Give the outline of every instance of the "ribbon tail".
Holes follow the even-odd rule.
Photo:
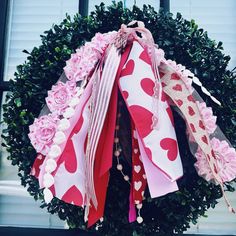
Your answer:
[[[94,174],[95,188],[98,203],[96,208],[93,204],[89,212],[88,219],[88,227],[92,226],[95,223],[103,216],[107,189],[109,178],[109,171],[112,165],[113,147],[114,136],[115,132],[116,119],[118,96],[118,90],[117,81],[120,76],[120,74],[125,62],[126,62],[129,51],[130,48],[127,48],[121,57],[120,63],[116,75],[116,77],[110,99],[108,110],[106,114],[106,118],[103,126],[102,131],[97,148],[95,162]]]
[[[96,152],[94,172],[94,178],[95,190],[97,198],[98,203],[97,208],[93,205],[89,212],[88,221],[88,227],[89,227],[99,220],[103,216],[106,196],[107,189],[108,185],[109,175],[109,171],[112,166],[112,158],[113,146],[115,130],[116,121],[117,103],[117,86],[118,85],[114,84],[109,106],[104,124],[101,135],[99,140],[98,147]]]
[[[132,185],[130,189],[129,202],[129,222],[131,223],[135,221],[136,221],[137,215],[136,216],[136,211],[134,202],[133,193],[133,188]]]
[[[206,130],[205,126],[205,122],[202,117],[200,109],[198,106],[198,98],[193,93],[197,93],[194,89],[187,84],[185,78],[180,72],[176,72],[173,68],[166,63],[162,63],[161,69],[162,75],[163,73],[162,81],[164,85],[163,89],[166,94],[170,97],[172,101],[178,109],[186,121],[186,125],[187,125],[190,133],[198,147],[198,149],[202,151],[213,176],[213,180],[220,185],[224,199],[230,211],[234,213],[234,209],[231,206],[225,194],[222,177],[220,175],[218,169],[218,165],[215,156],[210,137],[210,133]],[[195,154],[196,150],[193,154]]]
[[[107,112],[112,91],[116,76],[120,61],[120,56],[117,50],[114,46],[111,46],[106,59],[98,89],[96,96],[96,101],[94,100],[91,105],[92,106],[91,127],[90,125],[86,154],[86,159],[87,167],[86,165],[87,177],[87,186],[88,188],[87,193],[88,195],[87,202],[89,205],[90,199],[91,199],[94,206],[97,207],[98,204],[95,192],[94,179],[94,167],[96,151],[98,147],[99,138],[101,134]]]
[[[141,139],[137,133],[137,135],[141,156],[143,163],[147,179],[148,186],[151,197],[154,198],[159,197],[178,190],[177,182],[175,181],[171,181],[160,169],[156,167],[148,157],[146,153],[143,145]]]
[[[138,141],[137,132],[135,129],[134,123],[131,118],[132,138],[132,183],[131,181],[132,187],[131,185],[133,192],[133,199],[135,204],[139,204],[142,203],[143,198],[147,183],[146,177],[145,173],[144,168],[140,154],[139,146]]]
[[[154,111],[153,104],[153,90],[155,83],[155,77],[152,71],[151,62],[147,52],[137,41],[133,41],[132,48],[128,60],[123,70],[120,78],[118,82],[119,88],[131,117],[134,122],[135,127],[141,139],[144,150],[151,162],[159,169],[172,181],[174,181],[182,176],[183,170],[178,148],[178,147],[171,111],[167,101],[161,99],[159,102],[159,107],[158,122],[161,122],[161,126],[157,129],[154,129],[153,124],[153,115]]]

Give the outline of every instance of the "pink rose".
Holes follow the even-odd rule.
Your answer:
[[[64,112],[73,96],[75,96],[76,92],[76,84],[72,81],[68,81],[65,83],[64,83],[60,81],[55,85],[51,87],[53,88],[49,91],[48,92],[48,97],[46,98],[46,102],[50,111],[53,112],[58,113],[56,114],[60,115]]]
[[[106,34],[96,33],[94,37],[92,39],[91,43],[93,48],[95,49],[102,54],[107,46],[107,41],[105,35]]]
[[[64,67],[64,71],[66,75],[69,80],[78,81],[80,81],[84,79],[89,76],[89,75],[96,65],[98,61],[102,56],[106,48],[112,41],[116,34],[116,32],[112,32],[104,34],[98,33],[93,37],[93,38],[91,42],[89,42],[85,43],[85,45],[78,49],[77,49],[75,54],[72,54],[71,58],[66,62],[66,66]]]
[[[64,71],[69,81],[70,80],[75,81],[74,75],[77,70],[77,67],[80,63],[82,55],[83,50],[83,46],[81,49],[77,50],[76,49],[76,53],[71,54],[71,58],[67,61],[66,62],[66,66],[64,67]]]
[[[230,147],[228,143],[225,141],[221,141],[217,138],[213,138],[211,141],[211,145],[215,155],[216,159],[217,167],[216,167],[219,174],[223,182],[228,182],[233,180],[236,176],[236,152],[234,148]],[[197,161],[195,164],[196,169],[199,175],[203,177],[208,181],[212,180],[215,178],[214,177],[208,163],[206,158],[203,152],[199,147],[195,155],[197,159]]]
[[[37,152],[42,154],[43,155],[47,155],[48,152],[53,142],[54,134],[55,136],[57,125],[57,121],[58,123],[59,119],[56,115],[50,114],[42,116],[40,118],[36,118],[33,124],[29,126],[30,133],[28,135],[34,148],[35,148]]]
[[[213,115],[213,112],[211,107],[207,107],[205,102],[200,102],[198,101],[196,102],[199,108],[202,118],[204,122],[205,128],[206,126],[206,131],[210,134],[214,133],[217,127],[216,122],[217,117]]]

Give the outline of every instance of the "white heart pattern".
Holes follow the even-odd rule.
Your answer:
[[[141,189],[142,183],[141,181],[135,181],[134,183],[134,187],[136,191],[139,191],[140,187]]]
[[[141,166],[139,165],[135,165],[134,167],[134,171],[137,173],[139,173],[141,169]]]

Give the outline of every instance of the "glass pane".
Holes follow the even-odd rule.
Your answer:
[[[128,8],[132,8],[132,7],[134,4],[141,8],[144,4],[154,6],[158,11],[160,2],[159,0],[145,0],[147,1],[139,0],[123,0],[124,5]],[[90,0],[89,3],[89,11],[92,11],[96,8],[93,6],[98,5],[102,2],[103,2],[107,5],[112,5],[110,4],[114,1],[110,0],[103,0],[105,1],[97,0]]]
[[[65,14],[73,15],[78,12],[78,0],[49,0],[34,1],[28,0],[19,0],[15,1],[11,1],[10,13],[9,15],[8,34],[5,65],[4,81],[7,81],[12,78],[17,65],[21,64],[26,60],[27,55],[21,51],[25,49],[31,51],[34,46],[40,45],[40,35],[46,30],[51,28],[52,24],[56,24],[61,22],[65,18]]]
[[[22,53],[22,50],[27,49],[25,50],[31,51],[34,46],[40,45],[40,35],[43,31],[47,30],[55,23],[59,23],[65,18],[65,14],[73,15],[78,12],[78,0],[49,0],[34,1],[28,0],[18,0],[16,1],[11,1],[10,8],[8,28],[7,36],[7,43],[5,64],[4,79],[6,81],[12,78],[15,71],[17,65],[22,64],[26,60],[27,54]],[[10,180],[19,179],[17,176],[17,167],[13,167],[7,159],[8,154],[5,149],[1,146],[0,173],[0,180]],[[5,92],[1,103],[4,103],[6,94]],[[1,124],[1,132],[2,130],[4,124]],[[1,119],[2,122],[2,116]]]
[[[232,69],[236,66],[236,11],[235,13],[236,5],[236,1],[234,0],[217,1],[211,0],[206,1],[204,0],[188,0],[184,1],[180,0],[171,0],[170,3],[171,3],[170,8],[171,12],[175,14],[179,11],[183,16],[183,17],[189,20],[194,19],[200,28],[202,28],[208,32],[209,37],[217,41],[222,41],[224,49],[226,55],[231,55],[231,60],[229,64],[229,68]]]

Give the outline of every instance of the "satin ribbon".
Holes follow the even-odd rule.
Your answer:
[[[96,151],[94,172],[95,176],[94,181],[96,194],[98,201],[98,205],[96,209],[92,204],[91,208],[87,207],[88,209],[88,227],[92,225],[100,219],[103,215],[106,195],[109,177],[109,170],[112,166],[113,141],[115,133],[115,127],[117,107],[117,96],[118,90],[117,85],[117,81],[120,76],[120,74],[130,52],[130,46],[128,46],[125,51],[121,56],[118,69],[116,74],[116,78],[114,82],[112,93],[109,100],[109,106],[108,110],[106,114],[106,118],[103,127],[102,132],[99,139],[99,143]]]
[[[95,155],[97,147],[102,130],[106,115],[109,103],[112,90],[120,60],[120,56],[117,50],[113,45],[108,51],[107,58],[106,58],[101,79],[99,82],[97,91],[95,95],[96,100],[92,101],[92,108],[91,125],[89,131],[87,144],[86,157],[86,161],[87,197],[87,208],[89,208],[90,200],[91,200],[96,209],[98,204],[95,191],[94,182],[94,169]]]
[[[161,82],[160,77],[158,66],[159,66],[156,54],[156,50],[157,46],[155,43],[151,33],[145,26],[143,22],[139,21],[131,21],[127,26],[123,24],[122,23],[121,28],[118,32],[118,35],[115,44],[117,48],[121,48],[124,49],[124,48],[129,41],[136,40],[145,48],[146,48],[148,52],[151,59],[152,64],[152,68],[155,78],[155,85],[153,89],[153,115],[152,122],[153,120],[152,127],[157,130],[160,125],[160,122],[158,118],[159,108],[159,102],[161,98],[162,90]],[[141,37],[138,36],[137,33],[141,33]],[[137,27],[133,27],[131,26],[137,25]]]

